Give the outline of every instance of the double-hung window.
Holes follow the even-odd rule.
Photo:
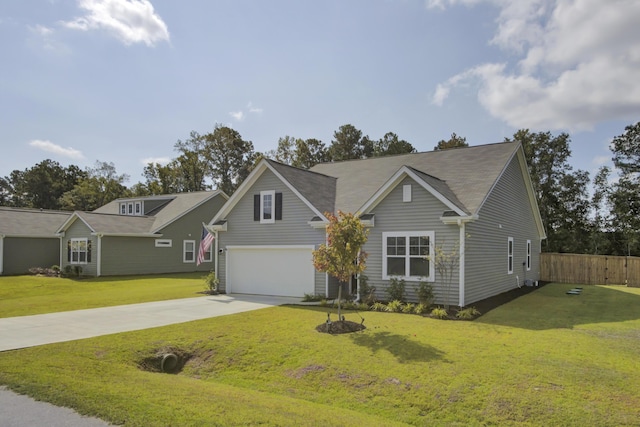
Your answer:
[[[84,238],[71,238],[70,241],[69,259],[68,261],[72,264],[88,264],[88,239]]]
[[[260,194],[260,223],[275,223],[275,191],[262,191]]]
[[[392,277],[396,277],[410,281],[426,280],[430,281],[434,281],[434,258],[433,254],[434,250],[434,231],[422,231],[420,232],[387,232],[383,233],[383,279],[389,279]]]
[[[196,258],[195,259],[196,253],[196,247],[195,240],[184,240],[183,243],[183,262],[186,263],[191,263],[195,262]]]

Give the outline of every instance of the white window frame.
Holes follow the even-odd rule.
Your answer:
[[[172,239],[155,239],[155,247],[172,247]]]
[[[70,238],[71,250],[69,263],[76,265],[80,264],[84,265],[88,264],[88,238]],[[84,251],[80,251],[79,245],[84,242]],[[81,260],[81,254],[84,253],[84,261]],[[74,260],[74,253],[78,254],[77,255],[77,260]],[[74,251],[74,245],[75,244],[76,248]]]
[[[434,260],[435,246],[435,231],[410,231],[408,232],[382,232],[382,280],[389,280],[393,277],[413,282],[422,281],[435,282],[435,264]],[[422,256],[410,255],[410,237],[427,237],[429,240],[429,252],[428,256],[429,266],[429,276],[413,276],[409,275],[410,271],[410,260],[413,258],[418,258]],[[404,256],[405,260],[405,276],[389,275],[387,271],[387,237],[404,237],[406,248]]]
[[[138,201],[139,202],[135,202],[134,215],[138,216],[142,216],[143,214],[142,206],[142,202]]]
[[[260,191],[260,224],[270,224],[275,223],[275,190],[268,191]],[[265,218],[265,200],[267,196],[270,196],[271,202],[270,208],[270,212],[271,218]]]
[[[514,268],[514,241],[513,237],[508,237],[507,252],[507,270],[508,274],[513,274]]]
[[[127,211],[127,204],[125,203],[121,203],[120,206],[120,214],[122,215],[126,215]]]
[[[406,203],[411,202],[412,200],[412,185],[410,184],[407,184],[403,185],[403,202]]]
[[[531,240],[527,240],[526,245],[526,270],[529,271],[531,270],[532,252],[532,244]]]
[[[131,202],[130,201],[127,205],[127,214],[129,215],[133,215],[134,211],[134,204]]]
[[[197,252],[196,241],[194,240],[184,240],[183,243],[183,263],[195,263],[196,261]],[[187,259],[187,254],[191,252],[191,259]],[[192,248],[190,251],[186,248],[190,244]]]
[[[205,252],[203,261],[201,262],[212,262],[213,260],[213,250],[214,244],[211,244],[206,252]]]

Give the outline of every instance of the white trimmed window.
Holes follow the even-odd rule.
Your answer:
[[[383,279],[388,280],[392,277],[395,277],[409,281],[418,281],[423,280],[432,281],[435,279],[434,270],[434,231],[421,231],[419,232],[387,232],[383,233]]]
[[[184,240],[183,243],[183,262],[186,263],[192,263],[196,261],[196,247],[195,240]]]
[[[70,241],[70,245],[69,262],[72,264],[88,264],[88,239],[84,238],[71,238]]]
[[[260,223],[275,223],[275,191],[262,191],[260,194]]]
[[[204,258],[203,258],[202,262],[212,262],[213,258],[212,252],[213,254],[213,249],[214,245],[212,243],[204,254]]]
[[[135,215],[142,215],[142,202],[135,202]]]
[[[508,258],[508,274],[512,274],[514,265],[513,263],[513,259],[514,241],[512,237],[508,237],[508,248],[507,252]]]
[[[531,265],[532,247],[531,240],[527,240],[526,245],[526,270],[529,271],[531,270]]]
[[[172,247],[172,240],[170,239],[156,239],[155,242],[155,247]]]
[[[120,211],[121,215],[126,215],[127,210],[127,206],[126,203],[121,203],[120,206]]]

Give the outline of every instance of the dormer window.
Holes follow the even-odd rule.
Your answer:
[[[143,216],[143,201],[137,201],[135,202],[124,202],[120,203],[120,215],[128,215]]]

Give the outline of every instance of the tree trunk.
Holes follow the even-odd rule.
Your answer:
[[[339,283],[338,294],[338,320],[341,321],[342,321],[341,308],[341,304],[342,282]]]

